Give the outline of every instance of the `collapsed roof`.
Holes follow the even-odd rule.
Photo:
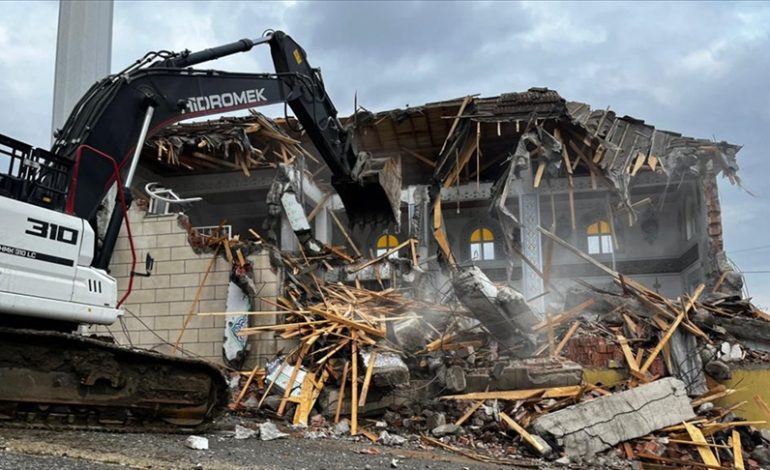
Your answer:
[[[588,104],[566,101],[555,91],[544,88],[532,88],[527,91],[483,98],[469,97],[374,113],[362,109],[341,121],[355,129],[360,149],[370,152],[375,157],[401,158],[404,185],[431,183],[425,172],[433,171],[433,180],[446,181],[451,174],[452,182],[497,181],[510,166],[516,171],[527,168],[534,172],[534,187],[555,178],[569,178],[571,187],[573,176],[590,176],[593,189],[602,180],[619,198],[621,203],[630,208],[629,191],[636,173],[649,171],[665,176],[669,181],[706,172],[725,175],[733,184],[739,184],[736,157],[741,145],[695,138],[660,129],[629,116],[620,117],[612,110],[592,110]],[[171,126],[149,140],[142,157],[144,162],[163,175],[223,171],[275,168],[277,162],[290,160],[293,155],[317,155],[306,136],[297,131],[298,123],[294,119],[272,121],[253,110],[250,116]],[[314,158],[317,167],[310,170],[324,179],[324,163]],[[294,138],[289,140],[282,132],[274,132],[276,124]],[[287,156],[282,143],[294,150]]]

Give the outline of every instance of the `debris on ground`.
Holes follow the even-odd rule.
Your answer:
[[[267,421],[259,425],[259,436],[261,440],[265,441],[269,441],[277,439],[285,438],[289,436],[289,434],[281,432],[273,422]]]
[[[196,450],[209,450],[209,442],[207,438],[200,436],[190,435],[185,441],[185,446],[191,449]]]

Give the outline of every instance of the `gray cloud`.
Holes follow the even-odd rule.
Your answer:
[[[736,249],[768,244],[761,234],[769,232],[770,185],[765,182],[770,164],[765,156],[770,125],[770,95],[764,87],[770,72],[770,5],[759,3],[640,3],[370,2],[219,2],[117,2],[115,8],[113,67],[116,71],[151,49],[197,49],[246,37],[257,37],[266,28],[284,29],[306,48],[312,64],[321,67],[330,93],[343,115],[351,111],[354,91],[363,105],[374,110],[418,104],[476,93],[491,95],[545,85],[559,91],[564,97],[641,118],[658,127],[698,137],[714,137],[745,145],[739,159],[745,185],[757,195],[756,199],[726,183],[721,185],[727,249]],[[0,85],[5,92],[0,96],[0,131],[43,145],[48,144],[57,5],[53,3],[6,3],[0,25]],[[266,50],[230,58],[215,65],[220,69],[271,71]],[[745,271],[770,269],[770,250],[736,253],[734,258]],[[770,274],[748,275],[750,289],[761,305],[770,306]],[[19,24],[31,24],[37,28],[18,28]]]

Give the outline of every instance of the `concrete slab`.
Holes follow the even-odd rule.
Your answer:
[[[559,444],[569,457],[590,457],[621,442],[646,435],[656,430],[695,418],[684,384],[680,379],[668,377],[633,389],[565,408],[538,418],[532,424],[532,429],[538,434]]]
[[[565,359],[539,358],[526,359],[510,361],[503,369],[499,378],[490,382],[490,372],[486,369],[479,369],[465,373],[467,385],[465,391],[469,393],[483,391],[489,383],[490,390],[511,390],[556,387],[578,385],[583,382],[583,367],[576,363]]]

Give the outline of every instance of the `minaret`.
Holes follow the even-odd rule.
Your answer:
[[[90,1],[86,0],[60,0],[59,7],[58,31],[55,70],[53,104],[52,135],[55,130],[62,127],[74,106],[83,94],[92,84],[110,73],[112,40],[113,8],[113,0]]]

